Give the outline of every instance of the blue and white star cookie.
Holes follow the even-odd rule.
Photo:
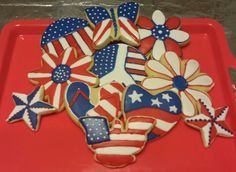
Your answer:
[[[28,95],[19,93],[13,93],[13,99],[15,103],[15,107],[10,114],[7,120],[7,122],[12,123],[20,120],[24,120],[28,127],[32,129],[33,131],[37,131],[39,127],[40,119],[41,115],[49,114],[55,112],[56,108],[45,102],[43,102],[44,92],[44,88],[45,87],[41,86],[35,89],[32,93]]]

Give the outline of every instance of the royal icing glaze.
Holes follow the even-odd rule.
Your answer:
[[[132,116],[139,116],[139,115],[152,117],[155,119],[156,123],[152,131],[149,135],[148,139],[151,140],[151,139],[158,138],[164,135],[168,132],[177,124],[181,117],[181,102],[177,94],[171,91],[167,91],[154,95],[151,94],[139,86],[137,85],[130,85],[125,92],[124,96],[123,105],[123,110],[125,114],[128,118]]]
[[[73,82],[68,85],[65,91],[65,105],[66,109],[69,114],[69,115],[74,121],[74,122],[78,123],[80,117],[86,116],[87,112],[94,107],[92,103],[90,101],[90,96],[91,92],[89,87],[87,84],[80,82]]]
[[[85,11],[87,19],[88,19],[90,25],[94,28],[93,35],[93,41],[95,45],[98,49],[105,47],[106,45],[112,41],[116,41],[120,40],[126,43],[134,46],[138,46],[139,44],[139,35],[138,30],[135,24],[138,17],[139,10],[139,6],[137,3],[133,2],[126,2],[128,3],[123,3],[119,5],[117,9],[112,8],[108,10],[100,6],[87,8]]]
[[[117,82],[111,82],[113,83],[106,84],[101,87],[100,86],[99,95],[99,100],[98,102],[93,109],[89,110],[87,113],[88,116],[104,116],[109,120],[107,121],[112,122],[115,118],[119,118],[122,114],[121,107],[121,102],[122,94],[124,90],[124,86],[121,84]]]
[[[131,84],[138,83],[143,80],[146,76],[145,69],[146,57],[140,52],[136,49],[132,47],[125,44],[112,44],[98,51],[94,54],[94,65],[92,69],[91,69],[93,73],[95,73],[100,79],[100,85],[102,85],[115,81],[122,83],[127,86]]]
[[[54,107],[47,103],[43,101],[44,93],[44,89],[42,85],[41,87],[37,87],[32,93],[28,95],[19,93],[13,93],[13,99],[15,103],[15,107],[14,108],[10,114],[7,120],[9,123],[15,122],[20,120],[24,120],[24,121],[31,130],[36,131],[38,130],[41,116],[55,112],[56,110]]]
[[[55,56],[59,56],[63,51],[69,47],[73,47],[77,50],[78,54],[82,56],[87,55],[91,56],[95,50],[93,46],[92,36],[93,32],[89,26],[87,21],[79,18],[62,18],[62,19],[54,21],[53,23],[49,25],[43,34],[41,41],[41,46],[43,50],[47,53],[53,54]]]
[[[174,51],[180,58],[182,55],[182,51],[180,47],[184,45],[188,42],[189,38],[189,34],[181,30],[180,29],[181,25],[181,21],[180,18],[176,17],[172,17],[167,20],[162,12],[158,10],[155,10],[152,16],[152,20],[148,19],[147,17],[141,16],[139,18],[137,22],[137,24],[140,28],[139,27],[140,41],[141,39],[139,50],[145,54],[147,54],[151,53],[153,58],[157,60],[159,60],[162,55],[167,51]]]
[[[216,136],[231,137],[233,137],[233,133],[229,128],[225,122],[225,119],[229,109],[228,106],[215,109],[212,106],[201,100],[200,99],[201,108],[201,112],[197,115],[193,117],[191,117],[185,118],[185,121],[188,125],[198,129],[201,131],[202,139],[205,147],[209,147],[213,142]]]
[[[211,101],[207,93],[209,91],[210,91],[214,84],[211,77],[204,73],[200,73],[200,69],[199,64],[196,60],[190,59],[186,60],[182,60],[173,52],[166,52],[159,61],[154,60],[150,60],[146,63],[145,67],[148,77],[143,80],[141,84],[144,88],[153,93],[156,93],[167,90],[171,90],[177,93],[180,97],[182,104],[182,110],[185,116],[192,116],[197,114],[199,105],[198,100],[202,99],[211,105]]]
[[[42,59],[42,67],[39,69],[29,73],[28,77],[33,83],[38,84],[44,85],[45,89],[45,94],[53,105],[55,107],[61,110],[63,107],[64,102],[63,101],[65,87],[72,82],[77,81],[85,82],[91,86],[96,86],[98,81],[96,75],[88,71],[91,67],[93,62],[92,58],[89,56],[83,56],[77,57],[77,54],[74,48],[70,47],[63,52],[63,54],[58,57],[51,54],[43,54]]]
[[[142,151],[144,147],[147,140],[147,135],[152,128],[155,124],[155,119],[148,117],[135,116],[137,117],[131,117],[127,119],[126,125],[121,122],[120,120],[116,119],[113,121],[112,126],[108,129],[108,122],[105,122],[107,118],[101,117],[84,117],[80,119],[81,125],[83,126],[90,149],[94,152],[94,156],[95,160],[107,167],[113,168],[122,167],[127,165],[136,161],[136,154]]]

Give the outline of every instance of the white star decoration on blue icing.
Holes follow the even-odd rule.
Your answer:
[[[31,94],[27,95],[19,93],[13,93],[13,99],[15,103],[15,107],[6,121],[10,123],[21,120],[24,120],[27,125],[34,131],[37,131],[39,126],[40,120],[41,115],[53,113],[56,109],[54,107],[47,103],[42,101],[44,94],[44,88],[42,85],[41,87],[37,87]]]
[[[128,95],[131,99],[132,103],[135,103],[137,101],[138,102],[142,102],[141,97],[144,95],[142,94],[138,94],[135,90],[131,93],[133,94]]]

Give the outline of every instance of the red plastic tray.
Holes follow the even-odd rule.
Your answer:
[[[41,53],[40,46],[40,38],[44,30],[51,22],[50,20],[36,20],[32,21],[14,21],[6,25],[3,29],[0,36],[0,101],[0,171],[11,171],[34,172],[41,171],[45,172],[60,171],[107,171],[111,170],[94,161],[92,152],[88,148],[85,142],[84,134],[80,128],[74,124],[65,111],[57,114],[43,117],[40,126],[39,132],[35,133],[31,132],[24,122],[18,122],[13,124],[9,124],[5,122],[14,105],[11,95],[14,92],[30,93],[34,88],[27,78],[27,73],[32,70],[40,66]],[[236,137],[229,139],[221,137],[217,138],[210,148],[204,148],[199,131],[193,129],[187,126],[181,121],[171,132],[161,139],[149,143],[141,154],[137,156],[137,162],[116,171],[214,171],[236,171]],[[231,108],[226,119],[236,134],[236,108],[230,79],[228,69],[230,67],[236,68],[236,62],[228,47],[223,29],[217,22],[209,19],[183,19],[183,30],[189,32],[191,37],[190,44],[183,49],[184,57],[197,59],[200,63],[201,67],[201,71],[208,73],[215,81],[215,87],[210,93],[213,99],[213,104],[215,107],[227,105]]]

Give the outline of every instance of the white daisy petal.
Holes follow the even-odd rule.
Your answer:
[[[171,72],[164,66],[158,61],[154,60],[149,60],[146,64],[146,65],[149,69],[150,70],[154,72],[163,74],[168,76],[172,78],[173,76]]]
[[[172,52],[168,51],[170,52],[166,52],[165,57],[166,60],[169,65],[175,73],[176,75],[180,75],[180,71],[181,65],[179,57],[175,54],[177,53]]]
[[[70,56],[70,54],[72,50],[72,48],[70,47],[66,49],[62,60],[62,64],[66,64]]]
[[[151,36],[152,33],[151,30],[145,29],[138,29],[139,35],[140,35],[140,39],[143,39],[148,37]]]
[[[210,86],[213,82],[212,78],[207,75],[201,75],[197,77],[188,83],[191,87],[192,84],[192,86],[196,85],[197,86]]]
[[[51,77],[52,74],[50,73],[28,73],[28,77],[29,79],[38,78],[47,78]]]
[[[166,52],[166,49],[163,41],[161,40],[156,40],[156,41],[153,47],[152,54],[153,58],[157,60],[160,60],[161,56]]]
[[[183,91],[182,93],[181,91],[180,96],[182,104],[182,112],[187,116],[193,116],[195,113],[195,106]]]
[[[184,75],[184,78],[188,78],[194,74],[199,68],[199,63],[195,60],[191,60],[193,59],[187,61]]]
[[[50,67],[55,68],[56,68],[56,65],[49,55],[46,53],[44,54],[43,54],[42,58]]]
[[[58,109],[60,104],[60,100],[61,88],[61,84],[57,84],[54,95],[53,100],[53,106],[57,108]]]
[[[179,43],[183,43],[187,41],[189,38],[189,34],[183,31],[179,30],[176,30],[174,29],[170,31],[170,33],[169,37],[173,39]]]
[[[166,19],[164,15],[160,10],[157,10],[153,12],[152,19],[156,25],[163,25],[165,23]]]
[[[197,90],[187,88],[185,91],[186,91],[191,95],[195,98],[194,99],[198,101],[198,100],[202,100],[202,101],[210,106],[212,105],[212,103],[209,96],[207,94]]]
[[[152,78],[147,78],[143,80],[142,85],[144,87],[147,89],[153,90],[162,89],[166,87],[168,87],[172,85],[174,83],[171,81],[159,78],[154,78],[154,77]]]
[[[87,56],[77,61],[70,66],[70,68],[73,68],[81,66],[87,63],[88,63],[92,62],[92,58],[89,56]]]

